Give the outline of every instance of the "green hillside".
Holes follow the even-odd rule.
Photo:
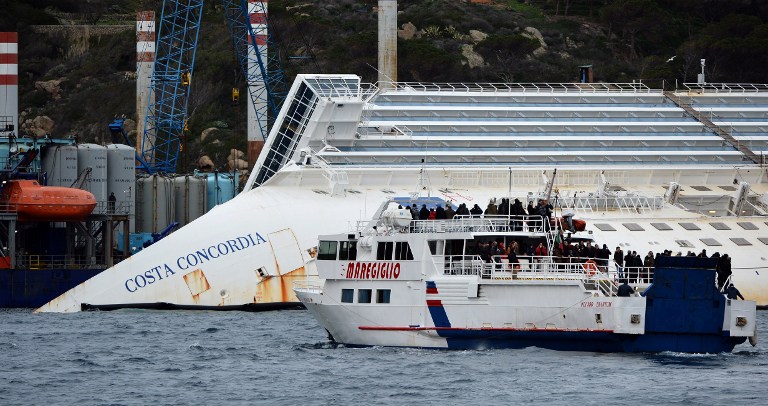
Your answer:
[[[707,60],[706,71],[708,82],[768,82],[768,1],[748,0],[497,0],[484,4],[461,0],[400,0],[399,4],[398,81],[440,82],[576,82],[579,65],[593,64],[595,81],[624,82],[640,80],[654,87],[674,88],[676,84],[695,81],[702,57]],[[20,32],[20,107],[23,121],[44,114],[56,122],[52,136],[76,135],[80,140],[102,142],[110,139],[106,126],[115,114],[135,115],[135,13],[139,7],[154,7],[159,16],[161,1],[30,0],[14,1],[1,1],[0,30]],[[376,82],[376,1],[269,0],[271,27],[290,81],[298,73],[355,73],[368,82]],[[191,135],[182,155],[180,170],[191,170],[199,156],[206,153],[222,166],[231,148],[245,149],[245,90],[222,11],[211,0],[205,6],[189,106]],[[211,126],[220,129],[201,143],[200,133]],[[231,103],[232,87],[241,89],[240,103]]]

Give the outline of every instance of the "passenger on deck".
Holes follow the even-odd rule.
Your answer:
[[[469,213],[473,216],[479,217],[482,215],[483,211],[478,205],[479,204],[474,204],[473,208],[471,209],[470,209]]]
[[[470,214],[469,210],[467,208],[465,203],[461,203],[458,208],[456,212],[456,215],[469,216]]]
[[[543,231],[545,232],[549,231],[550,227],[550,223],[552,212],[553,207],[548,201],[544,199],[540,199],[537,207],[537,211],[542,220],[544,227]]]
[[[651,278],[652,273],[655,266],[655,258],[653,252],[649,251],[645,258],[643,263],[644,269],[643,279],[645,283],[649,283]]]
[[[536,258],[536,262],[540,263],[543,262],[543,257],[544,257],[548,256],[548,252],[547,247],[545,247],[543,243],[539,243],[537,247],[535,249],[533,253],[533,254]]]
[[[496,199],[492,198],[489,202],[486,209],[484,213],[486,216],[491,215],[497,215],[498,213],[498,209],[495,203]]]
[[[727,289],[727,298],[735,300],[735,299],[740,298],[741,300],[745,300],[745,299],[737,288],[732,284],[731,283]]]
[[[446,219],[450,220],[454,217],[456,213],[452,207],[451,204],[447,203],[445,206],[445,210],[444,211],[446,218]]]
[[[414,220],[418,220],[419,218],[419,211],[415,203],[413,203],[410,209],[413,221]]]
[[[498,214],[501,215],[506,216],[510,214],[511,204],[510,206],[509,199],[505,198],[502,198],[500,203],[498,206]]]
[[[618,287],[617,296],[622,297],[628,297],[632,295],[635,291],[628,283],[626,278],[625,278],[621,280],[622,284]]]
[[[624,260],[623,252],[619,246],[617,246],[615,251],[614,254],[613,259],[617,266],[617,271],[620,277],[623,277],[622,268],[624,264]]]
[[[426,204],[423,204],[422,207],[419,212],[419,219],[422,220],[427,220],[429,216],[429,211],[427,208]]]
[[[718,267],[718,286],[721,291],[725,290],[725,285],[732,273],[731,266],[731,260],[728,254],[724,254],[720,257],[717,269]]]
[[[437,205],[435,210],[436,216],[435,218],[438,220],[443,220],[447,219],[446,212],[444,208],[442,206],[438,205]]]
[[[430,208],[428,214],[428,220],[435,220],[437,215],[435,210],[434,208]]]
[[[702,258],[706,258],[708,257],[706,251],[706,249],[702,249],[701,253],[698,254],[698,257]]]

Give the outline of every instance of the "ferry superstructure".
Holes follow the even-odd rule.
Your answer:
[[[92,306],[161,306],[203,308],[277,307],[298,303],[289,286],[296,280],[317,276],[314,257],[317,235],[367,217],[383,199],[429,197],[485,208],[491,198],[536,198],[552,184],[558,209],[569,207],[591,224],[589,232],[639,253],[662,250],[728,253],[733,259],[734,281],[748,298],[768,306],[768,259],[764,252],[768,241],[767,192],[764,154],[768,144],[768,85],[689,85],[673,93],[647,87],[641,83],[607,84],[444,84],[405,83],[363,84],[356,75],[298,75],[243,193],[156,244],[43,306],[39,311],[75,311]],[[659,232],[637,233],[638,228]]]

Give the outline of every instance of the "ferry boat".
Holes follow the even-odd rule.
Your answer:
[[[397,83],[364,84],[357,75],[298,75],[242,193],[134,256],[43,306],[40,311],[72,312],[85,308],[149,306],[215,309],[270,308],[300,304],[290,288],[294,281],[316,277],[316,236],[332,228],[342,229],[368,216],[382,201],[399,196],[401,202],[430,197],[484,208],[492,198],[510,197],[524,200],[553,185],[552,203],[559,209],[572,209],[597,239],[644,255],[649,251],[718,252],[732,256],[733,281],[747,298],[768,306],[768,188],[764,155],[768,145],[768,85],[688,84],[674,92],[650,88],[641,83],[482,84]]]
[[[334,341],[346,345],[471,349],[541,347],[550,349],[608,352],[663,352],[710,353],[727,352],[748,339],[755,345],[756,302],[729,299],[716,288],[716,258],[658,256],[655,268],[643,277],[653,281],[636,296],[619,294],[617,277],[644,273],[633,269],[614,270],[599,258],[566,257],[557,249],[562,231],[557,222],[546,228],[549,218],[537,216],[459,216],[443,220],[412,220],[411,210],[396,208],[397,202],[385,203],[371,220],[351,233],[320,235],[317,268],[322,282],[297,283],[296,294]],[[521,256],[491,255],[488,247],[541,245],[548,246],[550,255]],[[592,235],[579,231],[565,238],[593,243]]]

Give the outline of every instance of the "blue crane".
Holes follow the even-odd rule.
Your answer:
[[[194,68],[194,62],[204,0],[164,0],[157,38],[155,61],[150,84],[150,102],[145,118],[144,132],[142,136],[141,156],[146,163],[145,171],[149,173],[174,173],[185,132],[188,128],[187,119],[187,107]],[[249,88],[249,92],[263,138],[267,137],[270,120],[274,120],[285,97],[287,86],[276,47],[267,31],[266,10],[266,0],[221,0],[231,30],[239,62]],[[253,29],[249,9],[249,2],[253,11],[262,13],[264,19]],[[261,51],[264,45],[273,50],[273,58],[265,58]],[[258,69],[249,69],[249,61],[255,61]]]

